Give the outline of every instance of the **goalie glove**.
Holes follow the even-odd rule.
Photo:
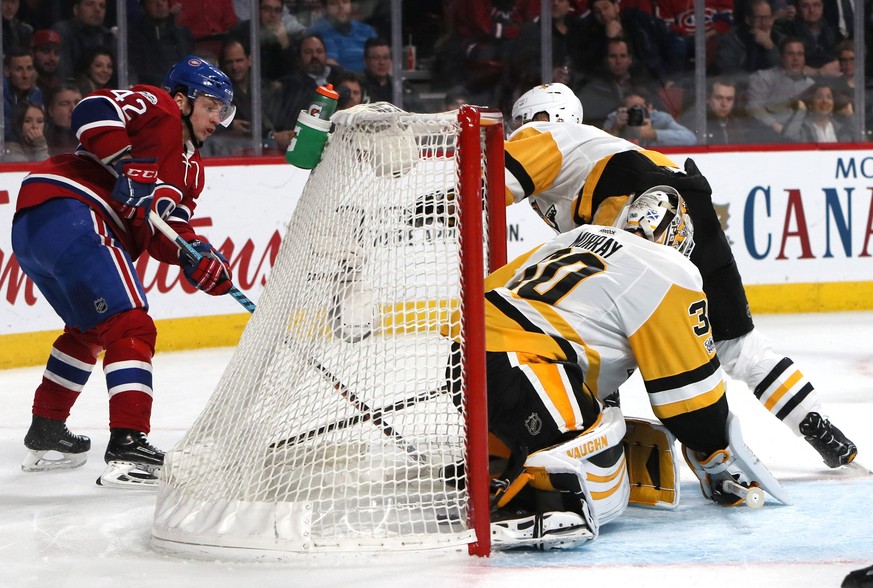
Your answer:
[[[764,465],[743,441],[738,419],[730,412],[727,419],[728,446],[709,455],[694,450],[683,445],[683,454],[686,461],[698,478],[704,496],[723,506],[736,506],[747,500],[744,488],[759,488],[786,505],[793,504],[790,496]],[[742,488],[737,488],[734,483],[739,484]]]
[[[745,487],[758,487],[757,483],[748,479],[744,472],[735,467],[735,459],[729,448],[717,451],[708,456],[684,446],[683,451],[686,461],[700,481],[701,489],[705,497],[723,506],[738,506],[744,502],[744,497],[730,491],[725,485],[725,481],[736,482]]]
[[[226,294],[232,286],[232,275],[226,258],[206,241],[193,240],[189,244],[202,256],[198,259],[194,259],[184,248],[180,252],[180,265],[187,281],[192,285],[208,294],[216,296]]]

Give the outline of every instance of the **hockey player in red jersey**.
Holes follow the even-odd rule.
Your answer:
[[[210,295],[222,295],[233,286],[227,260],[189,225],[205,180],[198,149],[220,124],[229,125],[234,115],[232,84],[223,72],[196,57],[188,56],[169,70],[162,89],[141,84],[128,90],[100,90],[83,99],[73,111],[73,128],[81,144],[74,153],[58,155],[44,162],[22,182],[12,229],[12,247],[22,268],[65,323],[64,331],[54,343],[33,404],[33,422],[24,439],[28,452],[21,467],[26,471],[66,469],[84,465],[91,440],[70,432],[65,423],[101,352],[109,397],[110,438],[104,457],[108,467],[96,483],[116,487],[154,485],[165,454],[148,442],[152,401],[152,362],[157,334],[142,284],[133,266],[136,259],[145,253],[162,262],[179,265],[188,281]],[[174,242],[154,230],[147,219],[149,210],[155,211],[204,256],[198,262],[190,261]]]
[[[712,205],[712,189],[692,160],[686,160],[684,171],[661,153],[644,149],[592,126],[582,124],[583,106],[571,90],[562,84],[546,84],[533,88],[518,99],[513,107],[512,118],[522,126],[513,132],[506,143],[506,202],[511,203],[527,199],[536,212],[556,231],[562,233],[584,224],[612,225],[630,195],[662,183],[676,188],[684,197],[695,226],[697,247],[690,258],[702,274],[714,339],[722,366],[732,378],[744,381],[763,405],[797,434],[803,436],[818,452],[828,466],[834,468],[850,463],[857,454],[857,447],[822,414],[821,404],[813,385],[790,359],[775,352],[766,339],[754,326],[740,275],[729,244]]]

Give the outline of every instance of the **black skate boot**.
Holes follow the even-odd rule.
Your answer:
[[[131,429],[112,429],[109,442],[104,457],[108,467],[97,481],[98,485],[109,487],[153,487],[157,485],[158,476],[164,460],[164,452],[156,448],[149,443],[145,433]]]
[[[869,566],[869,567],[853,571],[848,574],[841,584],[841,588],[873,588],[873,565]]]
[[[25,446],[29,450],[21,466],[23,471],[46,471],[77,468],[84,464],[87,459],[87,452],[90,448],[91,444],[88,437],[71,433],[64,422],[39,416],[33,415],[31,425],[24,439]],[[45,456],[49,452],[59,453],[61,457]]]
[[[846,438],[842,432],[819,414],[811,411],[800,424],[799,429],[806,439],[822,457],[828,467],[833,468],[849,464],[857,456],[857,448],[855,444]]]

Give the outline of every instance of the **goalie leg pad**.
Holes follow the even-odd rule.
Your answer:
[[[678,507],[680,496],[678,456],[673,450],[675,438],[666,427],[647,419],[625,418],[627,432],[624,439],[624,444],[630,488],[630,504],[640,506],[673,510]]]
[[[630,492],[622,440],[626,431],[625,422],[620,409],[616,407],[605,407],[594,425],[578,436],[566,442],[536,452],[529,456],[525,463],[525,471],[533,476],[530,485],[539,490],[558,490],[577,494],[590,510],[592,519],[592,531],[596,537],[600,525],[608,523],[623,513],[627,506]]]
[[[735,506],[744,502],[745,497],[731,492],[723,487],[724,482],[736,482],[747,487],[759,487],[784,504],[791,505],[792,501],[787,492],[751,450],[743,442],[739,421],[733,414],[729,414],[727,419],[728,447],[705,456],[689,448],[683,446],[683,451],[686,461],[700,481],[701,489],[705,497],[725,506]]]

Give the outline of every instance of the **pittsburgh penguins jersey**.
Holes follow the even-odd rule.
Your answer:
[[[177,205],[167,222],[184,238],[192,241],[196,236],[189,222],[204,184],[204,172],[199,152],[190,141],[183,144],[183,124],[179,107],[165,90],[145,85],[137,85],[128,90],[105,89],[94,92],[78,103],[73,112],[73,127],[80,142],[76,152],[58,155],[43,162],[23,180],[17,201],[17,211],[38,205],[47,200],[60,197],[77,199],[85,203],[105,220],[134,260],[145,250],[158,260],[176,264],[178,247],[167,238],[154,239],[149,223],[134,223],[121,215],[121,205],[111,195],[117,177],[108,163],[128,150],[134,158],[154,159],[159,169],[154,198],[168,197]]]
[[[626,185],[611,191],[595,190],[606,165],[614,154],[628,152],[639,153],[663,168],[678,172],[682,171],[669,158],[655,151],[644,150],[632,143],[590,125],[547,122],[529,122],[511,134],[505,145],[506,158],[506,205],[517,203],[527,198],[538,215],[558,233],[565,232],[583,224],[612,224],[627,198]]]
[[[706,312],[707,304],[698,270],[677,251],[616,228],[588,225],[562,234],[489,277],[486,296],[486,345],[489,352],[511,352],[521,363],[573,362],[583,369],[585,386],[602,399],[620,387],[637,368],[641,372],[654,413],[681,441],[691,446],[722,448],[727,405],[723,373],[717,359]],[[505,280],[501,286],[493,287],[498,280]],[[554,388],[549,382],[543,388]]]

